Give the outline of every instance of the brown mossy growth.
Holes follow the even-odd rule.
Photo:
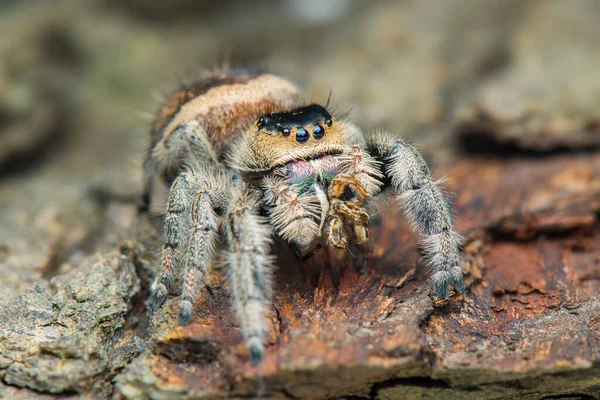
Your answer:
[[[364,392],[368,398],[397,398],[429,395],[438,398],[496,398],[505,390],[512,398],[579,393],[583,396],[598,396],[600,369],[597,362],[600,346],[599,302],[600,228],[597,217],[600,210],[600,155],[592,154],[543,160],[516,160],[501,164],[491,160],[469,159],[443,169],[452,179],[446,187],[456,193],[457,229],[468,238],[464,248],[467,291],[444,301],[435,300],[428,288],[426,269],[419,261],[416,239],[398,211],[392,207],[386,210],[379,227],[371,232],[374,248],[362,276],[352,266],[359,261],[344,252],[318,253],[312,262],[298,263],[286,252],[279,253],[273,308],[268,311],[272,324],[263,366],[251,367],[231,311],[221,274],[210,276],[211,294],[205,293],[196,300],[193,322],[184,328],[177,325],[175,300],[168,300],[166,311],[155,316],[149,340],[164,354],[170,344],[213,342],[221,351],[216,359],[184,363],[150,352],[119,376],[119,393],[150,393],[240,397],[262,394],[267,398],[326,398]],[[137,381],[145,374],[156,379],[149,385]]]

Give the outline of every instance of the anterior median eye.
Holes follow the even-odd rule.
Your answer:
[[[320,139],[324,136],[325,132],[325,129],[320,125],[316,125],[313,129],[313,135],[316,140]]]
[[[304,128],[300,128],[297,132],[296,134],[296,138],[297,142],[302,143],[303,143],[307,142],[310,136],[308,132]]]

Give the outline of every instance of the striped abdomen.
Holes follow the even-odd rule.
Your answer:
[[[190,84],[184,86],[165,99],[154,120],[151,131],[152,143],[148,157],[148,161],[153,169],[162,174],[169,180],[180,170],[182,160],[180,156],[183,149],[177,147],[186,142],[178,140],[175,136],[186,133],[181,129],[188,121],[197,120],[203,128],[218,157],[222,159],[233,137],[245,129],[258,118],[264,114],[289,108],[296,102],[297,88],[284,78],[269,74],[258,74],[233,70],[222,73],[212,73]]]

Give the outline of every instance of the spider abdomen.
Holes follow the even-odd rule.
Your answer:
[[[147,167],[152,171],[165,177],[168,182],[182,169],[184,158],[182,154],[188,152],[190,125],[194,124],[197,134],[218,160],[222,161],[234,137],[242,132],[261,115],[291,107],[296,102],[297,88],[286,79],[270,74],[251,73],[243,70],[230,70],[209,74],[189,84],[184,85],[166,98],[157,112],[151,129],[152,145],[149,151]]]

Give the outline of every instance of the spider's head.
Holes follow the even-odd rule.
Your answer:
[[[262,169],[270,169],[294,161],[305,159],[317,158],[327,154],[337,153],[343,151],[343,137],[341,125],[322,105],[312,104],[284,112],[264,114],[253,125],[248,133],[248,147],[257,164],[262,165]]]

